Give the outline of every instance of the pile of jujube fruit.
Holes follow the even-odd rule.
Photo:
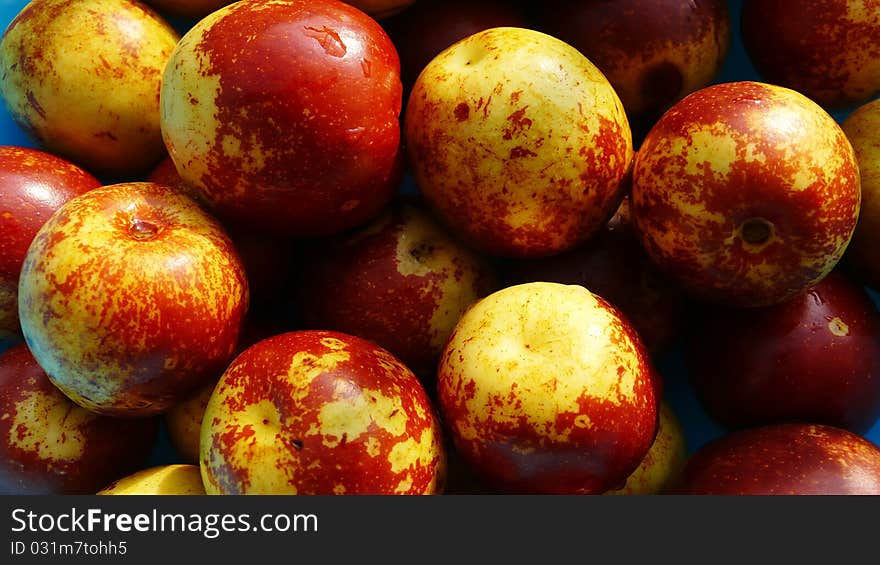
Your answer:
[[[880,0],[613,1],[307,0],[34,0],[16,7],[0,40],[0,94],[11,121],[4,133],[21,141],[0,146],[0,492],[11,494],[880,494],[880,447],[872,430],[880,418],[880,260]],[[682,417],[689,397],[704,418]]]

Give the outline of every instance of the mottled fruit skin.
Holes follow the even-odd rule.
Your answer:
[[[860,206],[859,173],[853,149],[839,125],[817,105],[796,91],[761,83],[745,81],[713,85],[691,94],[671,108],[650,130],[636,157],[633,174],[632,203],[635,226],[646,251],[665,273],[703,300],[737,306],[762,306],[781,302],[817,283],[839,262],[855,228]]]
[[[473,302],[496,289],[495,275],[489,262],[454,240],[416,201],[398,201],[378,218],[360,230],[315,247],[301,269],[303,278],[298,295],[306,327],[340,331],[371,340],[394,354],[426,382],[432,383],[437,361],[447,338],[463,313]]]
[[[633,155],[631,131],[619,98],[601,72],[576,49],[550,36],[529,29],[502,27],[475,33],[443,51],[427,65],[417,80],[406,107],[405,134],[411,170],[422,193],[453,233],[479,250],[498,256],[527,257],[550,255],[570,249],[600,229],[621,202],[623,180],[630,168]]]
[[[271,310],[279,307],[279,296],[283,295],[291,282],[294,253],[294,245],[290,238],[274,236],[232,225],[227,227],[227,231],[242,261],[247,275],[251,310]],[[165,158],[149,174],[148,181],[173,187],[194,199],[210,211],[202,193],[181,178],[171,158]]]
[[[245,0],[215,11],[192,27],[179,42],[166,69],[161,92],[161,120],[163,137],[170,156],[184,181],[199,190],[227,225],[236,224],[252,230],[290,236],[331,235],[361,224],[374,217],[393,196],[401,179],[403,161],[400,146],[401,87],[398,56],[388,36],[375,20],[353,7],[334,0]]]
[[[215,378],[201,386],[189,395],[166,410],[163,415],[169,439],[176,452],[186,463],[199,465],[200,436],[203,417],[210,397],[222,373],[218,372]],[[234,357],[261,340],[289,331],[290,327],[286,324],[276,320],[268,320],[254,315],[254,311],[250,309],[238,341]]]
[[[135,471],[145,463],[155,443],[159,427],[157,419],[120,420],[96,414],[76,405],[52,384],[25,344],[17,344],[0,354],[0,476],[0,494],[92,494],[112,481]]]
[[[191,464],[169,464],[140,470],[132,474],[119,479],[106,486],[95,494],[99,495],[205,495],[199,467]]]
[[[442,489],[445,476],[445,455],[439,421],[420,382],[398,359],[371,342],[339,332],[321,331],[299,331],[268,338],[248,348],[229,366],[212,394],[202,424],[200,465],[207,494],[438,494]]]
[[[692,385],[708,414],[724,426],[735,428],[792,421],[803,421],[837,426],[859,433],[866,433],[880,416],[880,312],[865,290],[838,271],[834,271],[814,287],[785,302],[764,308],[743,309],[702,307],[689,325],[691,332],[686,341],[685,356]]]
[[[0,42],[0,94],[12,118],[49,152],[66,158],[96,175],[118,178],[141,174],[159,161],[165,150],[161,139],[158,97],[163,70],[179,38],[177,32],[160,16],[144,4],[133,0],[36,0],[27,4],[6,29]]]
[[[95,177],[65,159],[31,148],[11,146],[0,146],[0,317],[0,340],[20,335],[18,312],[18,287],[19,275],[28,247],[39,229],[57,209],[71,198],[102,185]]]
[[[538,28],[574,46],[603,72],[620,97],[632,123],[653,122],[664,111],[687,94],[709,85],[718,74],[728,52],[731,36],[730,16],[725,0],[617,0],[613,2],[594,0],[573,2],[569,0],[547,0],[536,15]]]
[[[647,454],[657,431],[661,382],[637,334],[613,307],[581,286],[538,282],[508,287],[492,294],[473,305],[459,321],[443,352],[438,371],[438,402],[443,420],[463,461],[491,488],[509,493],[597,494],[622,485]]]
[[[222,226],[190,199],[165,186],[149,183],[123,183],[94,189],[65,203],[41,228],[27,254],[19,283],[19,310],[24,338],[42,367],[58,387],[80,405],[101,413],[123,417],[140,417],[160,413],[195,388],[220,374],[232,356],[248,304],[247,283],[243,266]]]
[[[759,73],[767,81],[797,90],[827,108],[840,108],[865,102],[880,92],[880,0],[815,0],[808,2],[796,0],[744,0],[741,16],[742,40],[747,52]]]
[[[880,99],[857,107],[842,123],[841,126],[854,149],[860,172],[862,196],[859,219],[852,239],[844,256],[844,262],[863,282],[876,290],[880,290],[880,261],[877,260],[876,251],[880,245]]]
[[[681,481],[670,491],[675,494],[704,495],[880,495],[880,448],[861,436],[836,427],[799,423],[787,423],[753,428],[733,432],[705,445],[690,457],[685,467]]]
[[[502,264],[503,280],[506,285],[538,281],[581,285],[611,303],[627,317],[652,355],[661,353],[669,349],[678,338],[686,298],[678,287],[662,274],[645,252],[632,225],[629,199],[625,198],[615,214],[600,231],[583,244],[571,250],[549,257],[521,260],[512,260]]]
[[[604,493],[610,495],[647,495],[662,494],[679,480],[688,456],[687,446],[683,427],[670,405],[665,401],[660,404],[659,426],[654,442],[639,466],[627,479],[624,487]]]
[[[435,56],[458,41],[478,32],[497,27],[517,27],[526,28],[530,26],[520,6],[508,0],[484,0],[477,2],[470,0],[420,0],[411,7],[399,14],[381,22],[397,48],[401,65],[401,75],[405,93],[409,93],[419,74]]]

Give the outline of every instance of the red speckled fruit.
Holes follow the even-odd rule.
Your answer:
[[[685,467],[682,479],[671,491],[677,494],[720,495],[880,495],[880,448],[861,436],[839,428],[811,424],[789,423],[747,429],[731,433],[707,444],[691,456]]]
[[[373,341],[395,355],[426,382],[433,382],[437,360],[446,340],[460,317],[473,302],[495,290],[495,276],[489,263],[454,240],[415,201],[399,202],[363,229],[314,248],[310,258],[302,268],[303,279],[299,295],[300,306],[307,327],[341,331]]]
[[[58,208],[70,199],[101,185],[98,180],[72,163],[53,155],[37,150],[22,147],[0,146],[0,317],[0,340],[18,335],[20,331],[18,312],[18,289],[19,275],[28,247],[39,229]]]
[[[865,290],[835,270],[811,289],[783,303],[763,308],[741,309],[703,307],[692,324],[685,355],[692,383],[707,412],[723,425],[734,428],[790,421],[802,421],[832,425],[864,434],[880,416],[880,314]]]
[[[112,415],[138,417],[160,413],[210,378],[216,378],[233,354],[248,304],[247,284],[242,264],[222,226],[192,200],[167,187],[150,183],[126,183],[97,188],[67,202],[44,224],[29,249],[19,283],[19,309],[24,337],[36,359],[62,391],[85,408]]]
[[[382,22],[398,50],[401,63],[401,73],[405,91],[409,92],[421,71],[439,53],[456,42],[478,32],[495,27],[530,27],[519,5],[508,0],[482,0],[478,2],[470,0],[420,0],[412,6],[401,13]]]
[[[0,95],[14,120],[51,153],[67,158],[95,174],[123,177],[141,174],[159,161],[165,150],[161,136],[158,97],[163,70],[179,38],[177,32],[153,10],[136,0],[34,0],[26,5],[6,29],[0,42]]]
[[[119,420],[96,414],[76,405],[54,386],[24,344],[18,344],[0,354],[0,472],[0,494],[93,494],[114,480],[137,470],[146,462],[156,440],[158,428],[158,419]]]
[[[581,286],[539,282],[507,287],[477,302],[461,318],[443,351],[438,372],[438,399],[442,417],[463,460],[488,486],[502,492],[596,494],[621,486],[640,464],[654,441],[658,426],[660,380],[637,334],[613,307]]]
[[[277,237],[232,226],[227,226],[227,230],[244,265],[247,276],[251,309],[273,309],[279,306],[279,299],[290,282],[294,251],[294,244],[289,238]],[[202,193],[183,181],[170,158],[165,158],[150,172],[149,181],[175,188],[207,207]]]
[[[719,72],[728,50],[730,41],[730,18],[725,0],[580,0],[545,0],[537,16],[539,29],[557,37],[577,48],[604,73],[620,97],[631,119],[635,121],[652,123],[663,111],[689,93],[709,85]]]
[[[799,0],[745,0],[741,14],[743,43],[754,65],[767,81],[797,90],[826,107],[841,107],[866,101],[880,92],[880,0],[813,0],[806,2]]]
[[[167,65],[161,90],[162,130],[168,152],[183,180],[204,193],[208,202],[225,222],[279,235],[302,236],[330,235],[360,224],[375,216],[392,197],[401,179],[400,125],[401,91],[398,56],[389,38],[377,22],[358,9],[334,0],[245,0],[217,10],[196,24],[181,40]]]
[[[325,331],[302,331],[283,334],[262,341],[245,350],[226,370],[210,399],[203,420],[200,445],[203,482],[209,494],[436,494],[442,489],[445,476],[445,455],[439,422],[423,387],[412,373],[391,354],[368,341],[342,333]]]
[[[632,204],[635,227],[648,253],[662,270],[702,299],[738,306],[761,306],[781,302],[814,285],[835,266],[843,254],[855,228],[860,207],[859,173],[852,146],[835,120],[808,98],[790,89],[754,82],[735,82],[711,86],[691,94],[664,114],[649,132],[636,157],[633,175]]]
[[[503,264],[504,279],[510,284],[539,281],[581,285],[611,303],[629,319],[652,354],[660,353],[672,345],[677,337],[684,308],[684,297],[679,288],[660,273],[643,249],[632,226],[629,199],[625,198],[612,218],[599,233],[577,248],[551,257],[514,261]]]
[[[572,248],[600,229],[621,202],[623,181],[630,169],[633,155],[631,133],[621,102],[603,74],[576,49],[551,36],[528,29],[503,27],[482,31],[461,40],[434,58],[420,74],[408,101],[405,119],[405,136],[412,172],[422,193],[454,235],[488,254],[515,257],[547,256]]]
[[[614,495],[648,495],[661,493],[680,480],[680,476],[687,459],[687,446],[683,428],[680,421],[671,407],[667,402],[661,402],[658,432],[650,449],[638,468],[627,478],[625,486],[621,489],[608,491],[603,494]]]

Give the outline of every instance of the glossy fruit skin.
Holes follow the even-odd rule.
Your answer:
[[[334,331],[297,331],[274,336],[253,345],[236,358],[223,375],[209,401],[203,420],[200,445],[203,482],[208,494],[437,494],[442,490],[445,473],[445,456],[439,421],[424,389],[414,375],[394,356],[369,341]]]
[[[820,281],[839,262],[854,231],[860,207],[859,173],[853,149],[839,125],[822,108],[795,91],[762,83],[746,81],[713,85],[691,94],[665,113],[649,132],[636,157],[633,175],[632,208],[635,225],[646,251],[665,273],[702,300],[746,307],[771,305],[792,297]]]
[[[194,389],[219,374],[232,355],[248,305],[247,283],[243,266],[222,226],[190,199],[165,186],[149,183],[123,183],[97,188],[69,201],[44,224],[27,253],[19,285],[19,308],[24,339],[54,383],[77,403],[96,412],[123,417],[142,417],[160,413]]]
[[[6,29],[0,42],[0,95],[15,122],[47,151],[70,160],[93,174],[114,179],[141,174],[155,164],[164,152],[160,129],[158,94],[163,70],[180,36],[160,15],[136,0],[37,0],[26,5]]]
[[[413,199],[399,199],[379,217],[363,228],[342,237],[325,242],[313,249],[302,268],[302,280],[298,296],[306,327],[340,331],[371,340],[394,354],[427,383],[433,383],[437,360],[448,337],[460,317],[471,304],[496,289],[494,270],[489,262],[454,239],[429,214],[422,203]]]
[[[686,341],[685,356],[692,385],[708,414],[728,429],[792,421],[802,421],[837,426],[858,433],[866,433],[880,416],[880,312],[864,289],[839,271],[834,271],[814,287],[785,302],[764,308],[740,309],[704,306],[689,325],[691,333]]]
[[[417,77],[428,63],[438,54],[456,42],[478,32],[495,27],[529,27],[529,22],[516,3],[505,0],[485,0],[478,2],[467,0],[420,0],[403,12],[381,22],[397,48],[401,64],[401,73],[405,94],[410,91]]]
[[[623,484],[647,454],[657,432],[661,382],[633,328],[607,303],[581,286],[539,282],[508,287],[492,294],[473,305],[459,321],[444,350],[438,369],[438,404],[445,425],[463,462],[489,487],[503,493],[598,494]]]
[[[661,273],[645,252],[632,225],[629,199],[625,198],[615,214],[598,233],[576,248],[550,257],[508,261],[500,267],[505,285],[539,281],[581,285],[614,305],[632,324],[652,355],[659,354],[670,348],[679,336],[682,316],[685,309],[685,298],[679,287]]]
[[[195,390],[185,398],[168,408],[163,414],[163,418],[171,445],[183,461],[195,465],[199,464],[200,435],[203,417],[212,393],[222,373],[218,373],[216,377]],[[271,320],[260,317],[251,309],[240,334],[234,357],[258,342],[290,330],[290,326],[278,320]]]
[[[862,281],[876,290],[880,289],[880,263],[876,259],[876,250],[880,244],[880,99],[857,107],[842,123],[841,126],[854,149],[860,172],[862,197],[859,220],[851,241],[844,256],[844,262],[856,275]]]
[[[644,495],[661,494],[678,481],[687,459],[688,454],[684,430],[680,421],[669,403],[664,401],[660,406],[659,426],[654,442],[639,466],[626,480],[625,485],[619,489],[607,491],[603,494],[614,495]]]
[[[21,269],[28,247],[39,229],[58,208],[71,198],[101,185],[98,179],[67,160],[36,149],[12,146],[0,146],[0,241],[0,339],[21,335],[18,314],[18,282]]]
[[[166,68],[161,91],[161,118],[163,138],[170,156],[184,181],[202,192],[216,214],[227,224],[276,235],[304,237],[335,234],[368,221],[388,203],[400,183],[403,163],[400,148],[401,87],[398,56],[389,38],[376,21],[354,7],[331,0],[245,0],[215,11],[192,27],[175,49]]]
[[[157,419],[121,420],[99,415],[76,405],[54,386],[25,345],[21,342],[0,353],[0,414],[5,415],[0,421],[0,493],[5,494],[93,494],[110,482],[140,468],[146,461],[155,443],[159,427]]]
[[[853,2],[849,0],[818,0],[807,2],[792,0],[745,0],[741,15],[741,31],[743,43],[749,56],[764,80],[797,90],[825,107],[833,109],[866,102],[880,91],[880,0]]]
[[[633,153],[630,129],[620,100],[600,71],[574,48],[553,37],[529,29],[502,27],[478,32],[448,48],[432,60],[417,79],[406,108],[405,134],[410,166],[420,191],[450,231],[469,245],[487,254],[508,257],[531,257],[551,255],[572,248],[596,232],[613,213],[622,198],[622,182],[630,169]]]
[[[544,3],[537,16],[539,29],[557,37],[578,49],[604,73],[620,97],[631,121],[653,122],[664,111],[687,94],[709,85],[719,73],[729,49],[731,30],[727,3],[723,0],[618,0],[612,2],[593,0],[574,2],[567,0],[550,0]]]
[[[244,265],[248,280],[249,296],[249,309],[254,310],[272,310],[281,307],[279,297],[285,294],[292,278],[292,267],[294,263],[295,245],[290,238],[274,236],[232,225],[225,227]],[[166,157],[149,174],[148,181],[166,185],[176,189],[192,198],[208,210],[211,210],[200,191],[183,181],[171,159]]]
[[[203,487],[199,467],[195,465],[185,464],[168,464],[141,469],[136,472],[121,478],[107,485],[95,494],[99,495],[206,495]]]
[[[686,465],[680,482],[669,491],[675,494],[709,495],[880,495],[880,448],[861,436],[835,427],[800,423],[787,423],[746,429],[730,433],[705,445],[690,457]]]

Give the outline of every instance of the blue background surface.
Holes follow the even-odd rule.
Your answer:
[[[725,430],[713,422],[700,407],[689,386],[679,350],[674,349],[656,360],[657,366],[664,378],[665,396],[676,412],[684,427],[688,449],[692,452],[709,441],[723,434]],[[732,42],[724,65],[715,82],[725,82],[741,80],[761,80],[746,54],[739,36],[739,15],[742,0],[728,0],[732,21]],[[5,108],[0,107],[0,144],[39,147],[26,136],[11,119]],[[164,429],[151,459],[150,464],[178,462]],[[0,0],[0,29],[4,29],[27,2],[21,0]],[[880,446],[880,420],[865,436]],[[170,19],[171,23],[183,34],[193,22]],[[851,109],[831,113],[839,123],[848,115]],[[0,352],[11,344],[0,340]],[[878,305],[878,295],[868,290],[872,297]]]

